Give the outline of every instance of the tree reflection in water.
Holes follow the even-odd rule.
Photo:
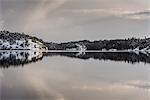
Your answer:
[[[132,64],[143,62],[144,63],[150,63],[150,55],[149,53],[145,54],[139,52],[138,54],[133,52],[86,52],[82,54],[69,52],[68,53],[64,52],[66,53],[46,53],[46,56],[54,56],[58,55],[63,56],[74,58],[77,58],[87,60],[91,58],[95,59],[96,60],[101,60],[108,61],[106,60],[117,61],[121,61],[126,62]]]
[[[82,54],[77,52],[49,52],[45,53],[41,52],[26,50],[28,51],[1,51],[0,54],[0,67],[3,68],[9,68],[11,66],[24,66],[25,64],[29,64],[35,62],[36,62],[43,59],[43,57],[60,56],[64,56],[72,58],[76,58],[80,59],[87,60],[91,58],[95,59],[96,60],[101,60],[108,61],[106,60],[117,61],[121,61],[126,62],[131,64],[143,62],[144,63],[150,63],[150,54],[137,53],[125,52],[86,52]]]
[[[1,51],[0,54],[0,67],[5,68],[7,68],[11,66],[16,66],[14,67],[19,66],[25,66],[23,65],[27,64],[41,60],[42,60],[43,56],[43,53],[41,52],[34,51],[28,50],[24,51],[20,50],[21,51]]]

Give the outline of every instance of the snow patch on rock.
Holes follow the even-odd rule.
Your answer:
[[[11,40],[7,41],[9,40],[0,39],[0,49],[3,50],[29,50],[40,51],[38,50],[42,51],[46,51],[47,49],[47,47],[42,44],[42,43],[38,41],[33,41],[32,39],[28,39],[14,40],[16,41],[12,43]]]

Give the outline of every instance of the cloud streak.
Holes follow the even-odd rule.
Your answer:
[[[84,85],[80,87],[74,87],[72,88],[77,88],[82,90],[95,91],[103,91],[108,90],[106,91],[117,90],[127,89],[125,90],[131,89],[135,89],[135,88],[149,91],[150,89],[150,82],[148,81],[134,80],[130,81],[132,80],[125,82],[124,82],[108,83],[110,84],[106,83],[99,85],[101,86],[97,85],[99,86],[93,85]]]
[[[140,11],[128,13],[126,15],[127,18],[136,19],[150,19],[150,10],[143,10],[145,11]]]
[[[111,9],[78,9],[68,10],[64,10],[64,12],[72,13],[76,14],[80,14],[83,15],[81,14],[92,15],[98,15],[102,17],[110,16],[114,16],[123,18],[132,19],[142,20],[146,19],[150,19],[150,10],[135,11],[123,10],[125,9],[119,8],[113,8]]]

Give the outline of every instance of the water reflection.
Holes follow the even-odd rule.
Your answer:
[[[101,60],[108,61],[106,60],[117,61],[121,61],[131,63],[131,64],[143,62],[144,63],[150,63],[150,54],[148,53],[149,54],[137,53],[139,54],[132,52],[87,52],[82,54],[78,53],[71,53],[73,52],[69,53],[69,52],[67,53],[46,53],[46,55],[51,56],[55,56],[57,55],[69,57],[82,59],[86,60],[92,58],[96,60]]]
[[[0,52],[0,67],[7,68],[11,66],[24,66],[26,64],[33,63],[31,62],[36,62],[43,59],[43,57],[49,56],[47,57],[58,56],[66,56],[66,57],[82,59],[86,60],[91,58],[97,60],[101,60],[108,61],[106,60],[116,61],[120,61],[127,62],[133,64],[142,62],[145,63],[150,63],[150,54],[137,53],[123,52],[92,52],[81,53],[75,52],[50,52],[46,53],[27,50],[28,51],[6,51]]]
[[[2,53],[9,56],[0,56],[0,57],[4,59],[9,58],[10,61],[13,58],[16,63],[18,59],[23,62],[30,62],[30,64],[24,63],[24,67],[13,68],[11,67],[7,69],[0,69],[0,100],[149,100],[150,94],[149,65],[139,64],[134,64],[134,65],[126,63],[120,63],[120,61],[125,61],[131,54],[124,57],[124,54],[112,53],[86,53],[82,54],[76,53],[40,53],[42,52],[37,53],[30,51],[19,51],[17,52],[12,52]],[[21,63],[15,64],[9,63],[9,66],[13,65],[19,66]],[[115,59],[114,61],[98,61],[101,60],[112,60]],[[35,58],[36,63],[31,63]],[[69,57],[78,58],[76,59],[70,59]],[[39,62],[38,59],[43,59]],[[81,60],[83,59],[90,59],[88,60]],[[136,56],[141,59],[140,56]],[[117,56],[120,58],[115,58]],[[132,55],[133,57],[137,57]],[[98,59],[100,60],[93,60]],[[19,56],[13,56],[18,55]]]
[[[0,100],[149,100],[150,96],[150,87],[149,74],[148,76],[149,70],[149,65],[142,67],[140,67],[144,65],[140,64],[134,65],[125,63],[115,62],[106,62],[104,61],[100,62],[96,60],[91,59],[86,61],[78,59],[71,59],[67,57],[53,56],[55,57],[48,57],[39,62],[26,65],[22,69],[21,67],[15,68],[4,69],[0,69]]]

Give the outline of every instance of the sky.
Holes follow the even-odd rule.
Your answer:
[[[23,32],[27,34],[39,37],[45,41],[56,42],[63,42],[81,40],[87,39],[89,40],[112,39],[121,38],[140,37],[150,37],[149,33],[150,31],[149,27],[150,15],[150,5],[149,7],[150,1],[148,0],[0,0],[0,30],[7,30],[13,32]]]

